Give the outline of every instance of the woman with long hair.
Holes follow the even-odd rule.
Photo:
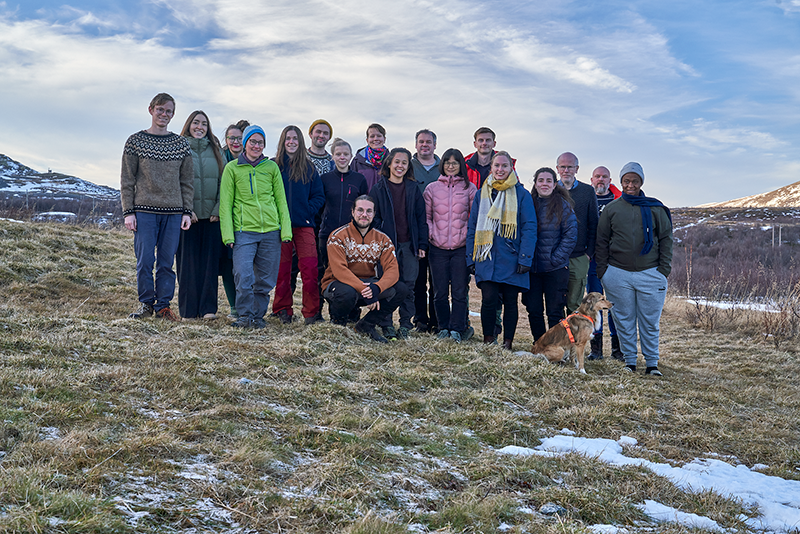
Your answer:
[[[518,319],[518,297],[520,292],[528,290],[530,283],[529,272],[531,268],[536,242],[536,216],[531,196],[520,182],[513,166],[513,159],[506,151],[498,151],[491,158],[491,172],[476,195],[470,214],[467,238],[467,264],[482,292],[481,321],[485,343],[496,343],[495,324],[499,298],[502,294],[504,308],[503,319],[504,348],[511,350]]]
[[[537,219],[537,238],[533,266],[530,273],[530,290],[522,295],[522,301],[526,308],[534,342],[563,318],[567,297],[567,286],[569,278],[569,259],[577,240],[577,219],[572,207],[573,203],[568,191],[556,179],[556,171],[545,166],[534,173],[534,184],[531,191]],[[545,309],[547,318],[547,326],[545,326]]]
[[[325,199],[323,186],[315,167],[308,158],[302,131],[295,124],[285,127],[279,139],[275,160],[281,172],[292,224],[292,240],[282,244],[278,277],[273,304],[273,314],[278,316],[285,325],[293,320],[291,277],[292,255],[296,252],[303,286],[302,291],[302,314],[307,325],[317,321],[320,307],[316,238],[314,232],[316,216],[324,204]]]
[[[373,123],[368,126],[366,132],[366,137],[367,145],[357,151],[353,159],[350,167],[352,170],[361,174],[365,177],[368,188],[371,190],[374,185],[380,181],[381,175],[381,169],[389,153],[389,151],[385,145],[386,137],[386,129],[381,125],[377,123]]]
[[[388,235],[394,245],[400,271],[400,283],[404,284],[408,292],[399,309],[399,329],[395,332],[391,316],[381,326],[387,338],[406,338],[413,327],[411,320],[415,312],[413,288],[417,278],[419,266],[418,259],[425,257],[428,247],[428,230],[423,196],[415,179],[411,162],[412,156],[407,148],[393,148],[386,157],[381,168],[381,178],[370,191],[370,196],[376,201],[373,226]]]
[[[234,160],[242,153],[244,146],[242,142],[243,138],[243,131],[251,124],[246,120],[241,120],[236,123],[228,126],[225,132],[225,144],[222,151],[223,156],[227,162]]]
[[[467,308],[469,280],[466,258],[466,244],[469,215],[477,190],[476,186],[468,180],[466,163],[459,149],[451,148],[444,152],[439,165],[440,178],[426,187],[423,197],[425,202],[430,245],[428,258],[433,282],[435,311],[440,329],[437,338],[442,339],[451,338],[457,342],[470,338],[474,331],[468,322]],[[452,293],[452,309],[448,297]]]
[[[194,318],[215,319],[218,308],[218,281],[221,237],[219,219],[219,192],[220,178],[225,164],[218,139],[214,136],[208,116],[202,111],[198,110],[191,113],[184,124],[181,135],[187,138],[192,152],[194,172],[194,195],[190,229],[181,233],[177,254],[178,299],[180,315],[184,318]]]

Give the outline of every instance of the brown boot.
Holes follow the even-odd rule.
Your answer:
[[[503,347],[508,350],[512,350],[512,347],[513,339],[504,339],[503,343]]]
[[[495,336],[487,336],[485,335],[483,340],[484,344],[497,344]]]

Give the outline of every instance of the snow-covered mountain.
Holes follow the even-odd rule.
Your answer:
[[[773,191],[741,198],[722,202],[706,204],[698,207],[717,207],[728,208],[751,207],[773,207],[777,208],[790,207],[800,207],[800,181],[791,184]]]
[[[119,199],[120,192],[112,188],[95,184],[76,177],[53,172],[40,173],[0,153],[0,194],[5,197],[18,196],[25,196],[55,198],[89,198],[97,200],[112,200]]]

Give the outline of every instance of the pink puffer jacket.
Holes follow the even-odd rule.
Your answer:
[[[440,176],[438,180],[428,185],[425,190],[423,196],[425,202],[430,244],[441,249],[450,250],[465,246],[466,242],[468,221],[471,207],[477,190],[475,185],[468,182],[467,188],[464,187],[465,179],[459,176],[452,177]]]

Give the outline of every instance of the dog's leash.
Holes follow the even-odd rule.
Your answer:
[[[563,318],[560,322],[564,327],[568,335],[570,342],[574,344],[575,340],[568,321],[571,317],[576,316],[580,316],[585,318],[589,320],[594,327],[594,319],[586,315],[576,312],[571,314],[564,319]]]

